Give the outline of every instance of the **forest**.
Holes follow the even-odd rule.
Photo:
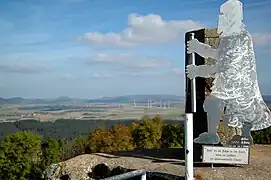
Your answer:
[[[68,139],[70,140],[78,136],[84,136],[98,127],[109,128],[117,124],[121,124],[128,125],[132,124],[134,122],[138,122],[138,120],[102,120],[72,120],[74,119],[66,120],[60,120],[53,121],[47,121],[27,120],[11,122],[4,122],[0,124],[0,140],[7,135],[20,131],[26,131],[28,130],[35,133],[39,134],[43,137],[49,136],[57,139],[62,138]],[[165,120],[166,123],[175,124],[180,123],[184,123],[176,120]]]

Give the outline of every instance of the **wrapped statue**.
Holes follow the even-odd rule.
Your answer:
[[[196,77],[214,77],[213,83],[210,96],[205,99],[204,105],[204,109],[207,113],[208,127],[208,132],[202,133],[198,138],[194,139],[194,143],[209,144],[218,144],[220,140],[217,131],[222,114],[224,111],[224,123],[232,127],[241,128],[242,130],[242,136],[251,139],[250,131],[262,130],[271,126],[271,113],[264,101],[261,95],[257,79],[255,56],[253,46],[252,38],[242,22],[243,18],[243,10],[242,3],[238,0],[229,0],[222,5],[221,4],[217,30],[220,37],[220,42],[217,49],[212,49],[209,45],[201,43],[196,39],[189,41],[187,45],[187,49],[188,53],[196,53],[205,58],[209,57],[217,60],[215,65],[199,65],[201,66],[191,65],[186,66],[188,78],[192,79]]]

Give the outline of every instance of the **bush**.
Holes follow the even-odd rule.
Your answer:
[[[110,152],[112,151],[111,147],[113,138],[112,132],[111,134],[109,131],[99,129],[95,129],[94,131],[90,133],[88,140],[89,140],[89,143],[87,147],[87,151],[88,153],[103,152]]]
[[[179,124],[167,124],[163,126],[162,137],[162,142],[161,147],[164,148],[170,148],[183,147],[184,132],[184,128],[183,125]]]
[[[41,136],[33,133],[29,131],[22,131],[8,136],[3,139],[0,145],[0,180],[25,180],[29,179],[31,174],[36,172],[32,172],[35,170],[35,166],[39,165],[41,158]]]
[[[75,138],[72,142],[72,148],[75,156],[81,155],[86,153],[86,149],[88,142],[88,137],[86,136],[79,136]]]
[[[253,138],[253,142],[256,144],[271,144],[271,127],[264,129],[260,131],[254,131],[251,133]]]
[[[133,149],[132,136],[128,126],[122,125],[117,125],[112,128],[108,130],[101,129],[97,129],[90,133],[88,138],[89,142],[89,143],[87,147],[87,152],[89,153],[104,152],[111,152],[116,151],[129,150]]]
[[[60,160],[63,161],[64,161],[79,155],[86,154],[86,149],[88,145],[88,136],[79,136],[71,140],[62,139],[64,138],[58,140],[58,141],[60,145]]]
[[[119,124],[117,125],[116,125],[110,130],[113,135],[113,144],[112,144],[114,151],[117,151],[130,150],[134,149],[134,146],[131,132],[128,126],[122,125],[123,124]]]
[[[54,163],[56,163],[60,161],[60,145],[58,141],[50,137],[48,137],[44,140],[46,141],[41,145],[42,149],[42,157],[41,168],[44,169],[48,166]]]
[[[64,138],[60,138],[57,140],[60,146],[60,160],[63,161],[67,160],[73,157],[74,157],[73,149],[72,144],[71,142],[73,141],[69,140],[68,140]]]
[[[150,149],[155,148],[160,148],[161,142],[162,131],[163,123],[164,123],[160,116],[155,116],[155,117],[151,119],[147,118],[142,119],[139,123],[132,123],[132,124],[130,128],[132,133],[133,140],[136,146],[136,148]]]

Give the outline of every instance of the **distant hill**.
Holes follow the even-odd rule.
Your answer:
[[[7,104],[67,104],[94,103],[130,103],[134,101],[136,101],[136,103],[147,103],[149,99],[155,102],[162,101],[184,101],[185,97],[173,95],[163,94],[159,94],[161,95],[130,95],[122,96],[110,97],[106,97],[94,99],[85,99],[71,98],[66,96],[62,96],[54,99],[33,99],[17,97],[7,98],[1,98],[0,96],[0,105]],[[268,105],[270,105],[271,103],[271,95],[263,95],[263,98]]]
[[[177,101],[184,100],[184,97],[173,95],[129,95],[125,96],[109,97],[105,97],[98,99],[92,99],[87,102],[92,103],[114,103],[116,102],[123,103],[136,101],[138,103],[145,103],[149,101],[147,100],[158,101]]]
[[[136,101],[138,103],[145,103],[149,101],[147,100],[158,101],[177,101],[184,100],[184,97],[180,96],[172,95],[127,95],[127,96],[107,97],[100,98],[96,99],[81,99],[71,98],[66,96],[62,96],[54,99],[33,99],[17,97],[11,98],[1,98],[0,96],[0,104],[51,104],[63,104],[84,103],[124,103]]]
[[[136,101],[136,103],[147,103],[149,99],[150,100],[154,101],[152,102],[165,101],[184,101],[185,99],[184,97],[180,96],[164,94],[159,94],[161,95],[130,95],[122,96],[110,97],[106,97],[94,99],[87,99],[71,98],[66,96],[62,96],[54,99],[33,99],[17,97],[7,98],[1,98],[0,96],[0,105],[7,104],[70,104],[91,103],[130,103],[134,101]],[[271,95],[264,95],[263,98],[268,105],[270,105],[271,103]]]
[[[53,99],[36,99],[22,98],[18,97],[14,98],[1,98],[0,96],[0,104],[63,104],[76,103],[77,101],[78,100],[67,97],[61,97]],[[81,100],[81,102],[84,102],[84,100]]]
[[[0,98],[0,104],[21,104],[24,100],[24,99],[19,97],[16,97],[12,98],[4,99],[6,98]]]

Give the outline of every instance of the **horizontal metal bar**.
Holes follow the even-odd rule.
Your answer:
[[[144,170],[135,170],[137,171],[133,171],[129,172],[114,176],[102,179],[103,180],[123,180],[133,177],[138,176],[142,176],[141,180],[146,180],[146,173],[148,173]]]

